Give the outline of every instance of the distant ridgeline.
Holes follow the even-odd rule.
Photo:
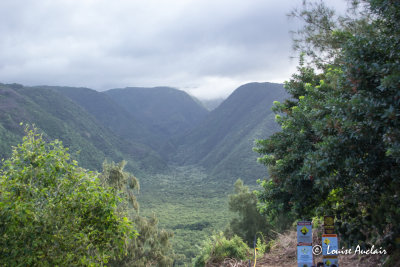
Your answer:
[[[144,173],[149,174],[167,171],[171,165],[194,165],[203,167],[212,179],[220,179],[232,183],[239,177],[250,183],[254,183],[256,179],[266,177],[266,168],[256,162],[257,154],[251,150],[255,139],[265,138],[278,130],[271,107],[274,100],[281,101],[287,96],[281,84],[265,83],[250,83],[240,87],[216,108],[210,112],[200,101],[182,91],[167,87],[114,89],[103,92],[85,88],[42,86],[28,87],[17,84],[0,84],[0,159],[9,156],[11,152],[11,146],[20,143],[23,132],[20,122],[34,124],[44,132],[47,139],[61,139],[82,166],[94,170],[99,170],[104,159],[119,161],[125,159],[128,163],[127,169],[138,176]]]

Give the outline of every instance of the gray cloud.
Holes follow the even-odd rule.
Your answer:
[[[78,1],[60,0],[1,0],[0,5],[0,15],[2,19],[0,26],[0,82],[15,82],[31,85],[47,84],[54,85],[84,86],[100,90],[117,87],[134,86],[152,86],[165,85],[180,88],[202,98],[208,98],[225,96],[241,84],[252,81],[263,81],[282,82],[290,77],[298,63],[290,60],[291,48],[289,30],[296,28],[295,22],[290,22],[285,15],[302,1],[240,0],[172,0],[168,1],[156,0],[139,1],[125,0],[116,1],[108,0],[82,0]]]

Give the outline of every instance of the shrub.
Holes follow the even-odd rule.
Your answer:
[[[230,239],[228,239],[221,233],[212,236],[211,239],[207,240],[204,244],[200,254],[194,260],[194,267],[202,267],[212,263],[216,263],[223,262],[226,258],[231,258],[243,260],[251,256],[251,253],[249,248],[238,235]]]
[[[0,263],[7,266],[63,266],[102,265],[113,259],[121,258],[124,254],[126,241],[132,239],[137,235],[132,223],[123,212],[118,212],[116,208],[120,201],[116,191],[110,188],[102,187],[95,173],[79,168],[76,161],[72,161],[67,151],[58,140],[46,143],[36,129],[29,130],[27,126],[23,143],[14,148],[11,158],[2,162],[0,174]]]

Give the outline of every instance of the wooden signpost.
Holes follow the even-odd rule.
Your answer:
[[[322,236],[322,248],[323,260],[324,266],[329,267],[338,267],[338,254],[337,252],[339,248],[338,242],[338,238],[337,234],[334,234],[334,217],[332,216],[324,216],[324,233]]]
[[[332,216],[324,216],[324,234],[334,234],[334,217]]]

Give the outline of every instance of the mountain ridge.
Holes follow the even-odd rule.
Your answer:
[[[111,132],[103,126],[90,114],[86,112],[82,106],[78,105],[69,98],[64,96],[58,92],[47,87],[36,87],[12,86],[0,84],[0,121],[2,132],[2,144],[10,148],[3,148],[0,156],[3,157],[10,155],[11,145],[16,145],[21,139],[24,134],[23,129],[20,125],[20,122],[37,125],[49,138],[62,140],[65,146],[69,147],[71,151],[81,151],[76,156],[83,167],[95,170],[100,170],[102,162],[106,159],[112,159],[115,161],[119,161],[125,158],[128,162],[128,168],[136,173],[140,173],[144,170],[150,167],[147,163],[155,164],[161,169],[167,167],[163,161],[140,144],[140,146],[126,145],[130,143],[124,143]]]
[[[113,160],[119,160],[125,155],[128,161],[136,161],[132,170],[143,169],[153,169],[157,172],[168,169],[167,165],[194,165],[205,168],[212,179],[220,179],[232,182],[239,177],[247,181],[254,181],[267,175],[264,167],[256,163],[257,155],[252,150],[255,139],[264,138],[278,129],[273,113],[270,109],[274,100],[280,101],[287,97],[282,84],[266,83],[249,83],[239,87],[214,110],[209,111],[198,101],[184,91],[168,87],[156,87],[150,88],[138,87],[118,88],[100,92],[87,88],[48,86],[25,87],[21,85],[2,85],[3,91],[7,88],[9,96],[0,93],[3,108],[8,105],[22,110],[6,113],[0,116],[0,138],[8,138],[6,143],[15,142],[17,136],[11,134],[16,128],[7,122],[7,118],[13,120],[35,123],[35,119],[29,116],[35,112],[43,115],[38,116],[39,126],[50,132],[49,137],[58,135],[67,140],[66,145],[72,145],[73,150],[84,145],[85,140],[90,144],[89,136],[99,136],[97,142],[104,142],[103,146],[97,144],[98,155],[114,155]],[[85,129],[91,124],[97,134],[87,131],[88,137],[82,134],[77,125]],[[71,140],[79,137],[80,141],[79,145],[71,144]],[[72,133],[73,138],[62,132],[67,130]],[[50,118],[47,123],[41,121],[41,117]],[[61,122],[66,123],[67,129],[59,126]],[[96,164],[92,163],[87,166],[99,166],[99,159]],[[53,130],[49,125],[58,125]],[[25,104],[30,107],[27,113]],[[18,136],[23,135],[19,131]]]
[[[236,180],[239,172],[245,177],[239,177],[248,182],[266,176],[265,168],[256,162],[258,156],[252,150],[255,139],[264,138],[280,128],[274,121],[274,115],[271,109],[273,101],[282,101],[287,96],[282,84],[269,83],[265,83],[249,83],[241,86],[234,91],[223,103],[210,113],[206,119],[202,122],[186,136],[182,137],[176,160],[182,164],[196,164],[207,168],[211,168],[210,174],[219,178],[223,177],[232,181]],[[239,171],[240,168],[249,169],[245,165],[249,166],[257,171]]]

